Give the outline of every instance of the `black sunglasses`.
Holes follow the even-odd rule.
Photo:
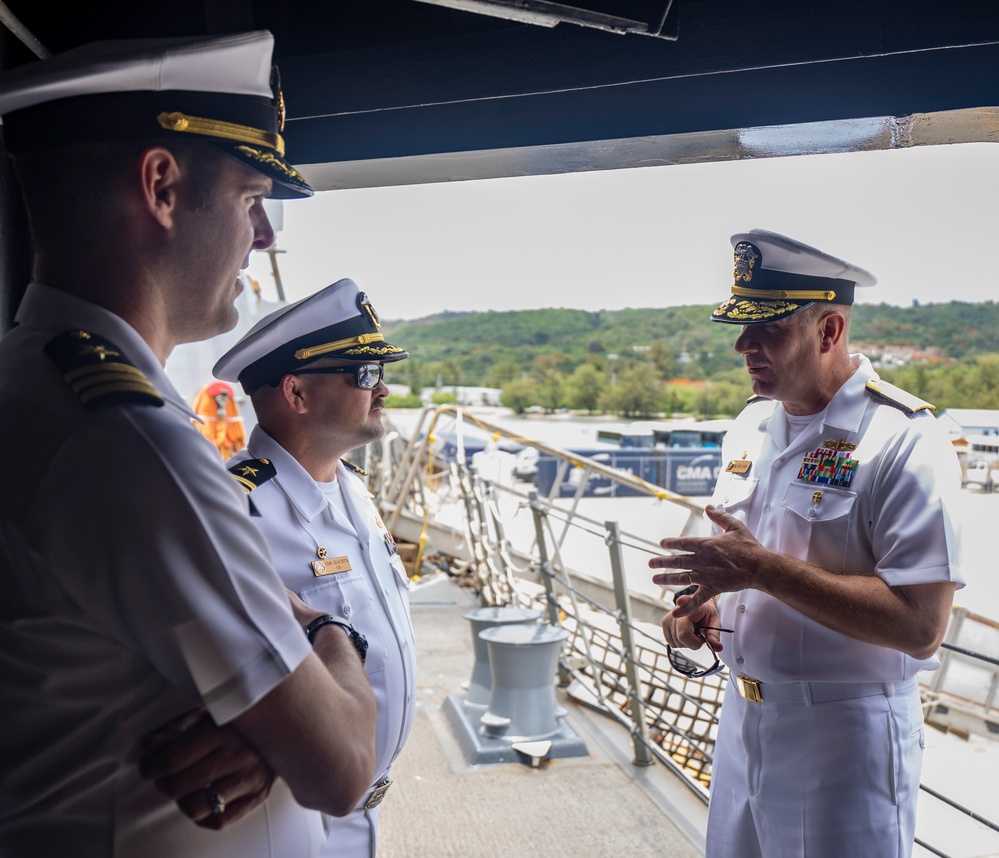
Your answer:
[[[697,678],[708,676],[720,672],[724,667],[717,653],[708,641],[704,633],[709,630],[731,633],[733,630],[717,627],[701,626],[694,629],[695,634],[701,639],[713,657],[713,662],[709,667],[704,667],[696,663],[686,656],[667,645],[667,657],[672,669],[688,677]],[[675,604],[680,595],[691,595],[697,591],[699,585],[693,584],[674,593],[673,600]]]
[[[680,652],[667,645],[667,657],[672,669],[688,677],[697,678],[712,675],[721,671],[724,667],[715,650],[707,640],[705,632],[711,630],[722,632],[732,632],[732,630],[717,627],[701,626],[694,629],[695,634],[703,641],[708,650],[713,656],[713,662],[709,667],[704,667],[696,663]]]
[[[364,390],[374,390],[383,379],[384,370],[382,364],[373,363],[353,366],[339,367],[307,368],[297,370],[293,375],[310,374],[353,374],[357,387]]]

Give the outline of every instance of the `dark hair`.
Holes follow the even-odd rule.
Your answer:
[[[219,159],[227,157],[209,144],[198,140],[178,140],[163,144],[157,141],[117,141],[90,143],[23,154],[15,158],[14,165],[21,187],[33,239],[37,245],[53,239],[70,246],[74,241],[89,242],[99,238],[107,223],[107,216],[113,212],[116,200],[128,182],[136,160],[143,150],[155,145],[163,145],[171,151],[189,178],[196,194],[195,205],[203,208],[210,201],[219,172]]]

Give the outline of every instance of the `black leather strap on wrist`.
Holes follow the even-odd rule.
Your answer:
[[[314,645],[314,638],[319,629],[326,625],[331,624],[337,625],[344,629],[351,641],[363,664],[365,660],[368,647],[368,643],[365,637],[348,622],[327,613],[311,621],[304,630],[309,642]]]

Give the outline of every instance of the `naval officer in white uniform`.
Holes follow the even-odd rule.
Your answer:
[[[708,858],[820,858],[908,856],[912,851],[922,744],[922,715],[915,674],[938,666],[935,656],[947,627],[955,588],[961,584],[952,512],[961,477],[954,450],[931,416],[932,406],[880,380],[866,357],[848,352],[848,331],[855,287],[875,284],[871,273],[779,234],[757,230],[732,236],[735,280],[731,298],[714,311],[713,320],[743,325],[734,349],[744,356],[755,395],[724,438],[723,470],[707,513],[715,534],[706,538],[663,538],[661,547],[681,553],[649,561],[653,568],[689,570],[654,575],[657,584],[694,588],[662,622],[669,646],[698,648],[706,642],[721,654],[730,672],[714,757],[706,852]]]
[[[245,450],[229,461],[230,470],[250,493],[251,512],[264,533],[283,582],[309,606],[326,614],[329,621],[366,640],[365,666],[377,703],[376,775],[370,790],[350,815],[332,820],[324,856],[375,856],[379,807],[389,788],[391,767],[408,737],[414,712],[415,644],[409,613],[408,575],[359,471],[341,459],[350,451],[382,436],[382,404],[388,392],[382,380],[383,364],[408,358],[408,353],[384,340],[372,303],[351,279],[343,279],[307,298],[265,317],[218,361],[213,373],[222,380],[240,382],[251,397],[258,421]]]
[[[0,854],[8,858],[54,855],[130,858],[315,858],[324,843],[322,811],[348,814],[371,780],[374,761],[374,701],[357,655],[337,629],[323,628],[308,639],[302,629],[322,614],[290,602],[240,493],[162,369],[174,347],[231,329],[247,255],[274,242],[263,198],[309,196],[311,189],[283,156],[283,98],[271,73],[272,36],[259,32],[216,37],[96,43],[0,74],[4,145],[14,160],[31,227],[35,275],[18,308],[16,327],[0,339],[0,446],[9,454],[0,504]],[[169,741],[140,769],[144,736],[198,706],[184,728],[187,739],[215,731],[180,779],[158,766],[171,756]],[[232,776],[232,745],[251,745],[266,760],[263,779]]]

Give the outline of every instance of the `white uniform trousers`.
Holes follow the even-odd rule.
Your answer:
[[[345,858],[375,858],[377,845],[377,826],[381,805],[368,810],[359,807],[347,815],[333,820],[335,826],[332,830],[321,854],[321,858]]]
[[[923,743],[923,721],[916,681],[888,685],[877,695],[820,703],[792,702],[749,702],[740,696],[733,680],[727,687],[715,749],[705,858],[906,858],[912,852]]]

